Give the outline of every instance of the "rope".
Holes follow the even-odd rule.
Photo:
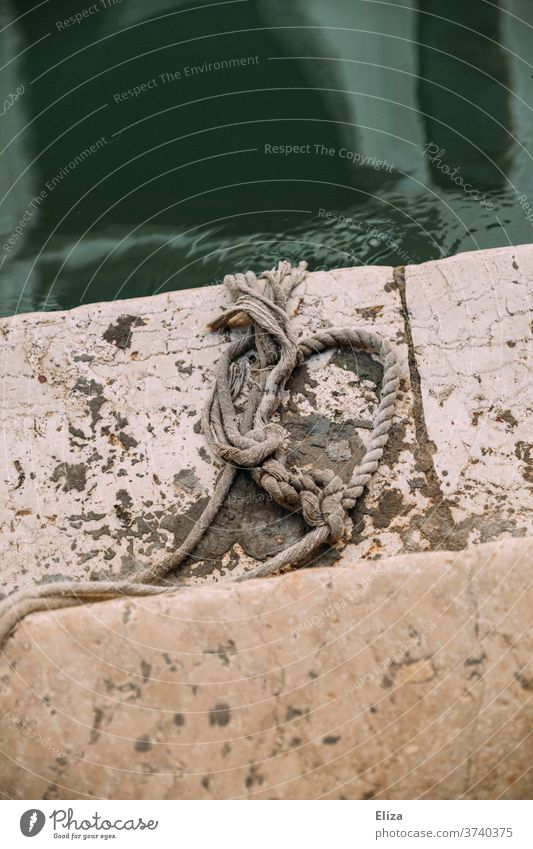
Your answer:
[[[328,328],[302,340],[296,339],[286,308],[291,291],[305,278],[307,265],[302,261],[296,268],[282,260],[277,268],[264,272],[258,279],[252,272],[225,276],[224,283],[234,304],[210,325],[212,331],[224,327],[247,326],[246,332],[226,348],[218,363],[213,386],[207,399],[202,418],[203,432],[212,452],[226,464],[203,513],[181,546],[160,563],[146,568],[128,580],[102,581],[64,581],[38,585],[15,592],[0,602],[0,648],[24,615],[41,610],[55,609],[127,595],[151,595],[179,591],[185,584],[160,585],[168,574],[176,570],[193,551],[215,518],[233,482],[238,469],[248,469],[256,483],[284,508],[301,513],[310,530],[301,539],[233,581],[272,575],[284,568],[302,563],[322,544],[344,545],[349,539],[353,528],[349,514],[378,467],[391,428],[399,381],[398,363],[392,346],[384,339],[369,330],[350,328]],[[296,367],[312,355],[336,347],[363,348],[377,355],[383,367],[381,398],[368,445],[363,458],[346,485],[334,471],[313,468],[302,470],[288,468],[285,455],[289,434],[271,419],[283,401],[286,382]],[[253,373],[252,387],[242,413],[237,412],[236,403],[246,382],[248,365],[241,358],[250,351],[255,351],[258,363]]]

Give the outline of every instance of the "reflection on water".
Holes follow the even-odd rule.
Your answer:
[[[162,0],[99,0],[95,3],[44,2],[32,11],[23,0],[10,0],[0,6],[0,38],[3,60],[0,76],[0,314],[71,307],[86,302],[142,295],[214,282],[229,271],[273,265],[280,257],[308,260],[312,269],[364,264],[408,264],[474,249],[531,241],[533,213],[532,137],[533,9],[528,0],[471,0],[382,2],[378,0],[284,0],[231,0],[210,4]]]

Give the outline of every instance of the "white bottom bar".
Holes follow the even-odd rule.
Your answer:
[[[143,801],[5,801],[1,803],[2,823],[2,845],[9,847],[28,846],[28,839],[35,835],[37,847],[69,845],[164,846],[230,849],[272,849],[342,847],[361,849],[368,847],[472,847],[484,846],[529,849],[533,844],[531,823],[532,805],[530,801],[399,801],[390,802],[336,801],[212,801]]]

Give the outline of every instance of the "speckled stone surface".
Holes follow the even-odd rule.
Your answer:
[[[206,449],[198,422],[216,361],[231,334],[208,334],[207,324],[227,301],[223,288],[213,286],[148,298],[93,305],[68,312],[21,316],[0,321],[5,376],[0,422],[4,448],[0,481],[0,590],[3,594],[34,580],[123,576],[158,558],[181,542],[205,504],[220,468]],[[323,550],[321,563],[431,549],[461,549],[470,544],[531,531],[531,458],[526,426],[533,405],[527,373],[528,333],[527,299],[533,277],[533,247],[525,246],[470,254],[404,270],[374,267],[312,273],[296,291],[288,307],[300,335],[325,326],[349,324],[373,327],[395,343],[402,368],[401,392],[389,446],[368,491],[355,508],[353,537],[344,554]],[[291,462],[333,467],[347,480],[363,449],[376,407],[381,369],[366,353],[347,351],[323,353],[298,370],[291,381],[282,419],[292,438]],[[265,558],[298,538],[304,530],[299,516],[286,514],[242,472],[211,529],[184,568],[185,579],[210,581],[247,568],[251,558]]]
[[[530,533],[533,504],[533,460],[532,456],[533,384],[531,369],[531,305],[533,294],[533,245],[462,254],[450,259],[406,268],[406,296],[416,364],[420,377],[425,426],[431,449],[435,479],[442,496],[442,506],[449,509],[456,544],[460,547],[501,537],[504,533],[516,535]]]
[[[4,440],[4,473],[0,480],[0,551],[2,558],[1,588],[4,593],[33,580],[53,581],[60,577],[123,576],[173,549],[185,536],[207,500],[220,467],[209,454],[200,430],[200,416],[217,360],[231,335],[209,333],[206,326],[228,301],[225,291],[218,286],[117,303],[97,304],[68,312],[21,316],[0,322],[6,373],[0,427]],[[384,535],[382,514],[374,521],[381,498],[395,484],[406,491],[402,511],[418,510],[419,491],[409,494],[408,480],[415,476],[414,459],[406,444],[415,434],[400,294],[394,287],[392,268],[366,268],[311,274],[296,291],[288,307],[300,335],[322,327],[349,324],[375,327],[396,344],[403,368],[402,390],[389,450],[367,502],[359,504],[354,535],[355,553],[364,556],[370,549],[391,554],[402,547],[401,537]],[[291,381],[283,420],[292,436],[292,463],[334,467],[348,479],[370,433],[382,368],[366,353],[346,351],[321,354],[299,369]],[[185,568],[185,574],[198,578],[246,568],[247,557],[264,558],[297,539],[304,530],[300,518],[279,507],[243,473],[237,480],[215,524]]]
[[[531,539],[514,539],[474,547],[467,552],[409,554],[377,562],[361,561],[334,569],[312,569],[247,583],[185,590],[163,598],[121,600],[27,617],[9,641],[0,670],[2,684],[0,714],[2,750],[9,755],[0,761],[0,794],[17,798],[332,798],[364,799],[443,798],[532,798],[531,745],[533,670]]]

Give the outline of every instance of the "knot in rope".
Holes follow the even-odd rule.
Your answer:
[[[212,451],[221,459],[238,467],[251,468],[257,467],[281,449],[287,436],[283,428],[270,420],[279,405],[285,382],[298,363],[299,355],[298,344],[286,310],[287,301],[292,289],[304,277],[306,266],[303,262],[295,270],[285,261],[275,270],[264,273],[259,279],[251,272],[224,277],[224,283],[235,303],[210,325],[212,330],[227,326],[245,326],[249,328],[246,335],[228,348],[219,366],[203,418],[203,430]],[[237,362],[238,358],[252,348],[256,349],[257,365],[252,371],[254,377],[250,400],[252,417],[240,417],[235,406],[246,380],[246,368]]]
[[[352,523],[343,505],[345,486],[341,478],[330,469],[322,470],[312,469],[304,477],[306,484],[306,488],[302,490],[300,495],[303,516],[308,525],[313,526],[326,525],[329,530],[329,540],[334,544],[349,538],[352,528]],[[309,479],[315,484],[312,490],[309,485]]]
[[[254,470],[253,476],[257,483],[280,505],[290,510],[299,510],[307,524],[311,527],[327,526],[329,530],[329,538],[332,543],[337,543],[350,535],[352,524],[344,507],[343,501],[346,491],[346,487],[341,478],[332,470],[311,469],[304,471],[290,472],[283,463],[277,460],[269,460],[262,464],[261,468]]]

